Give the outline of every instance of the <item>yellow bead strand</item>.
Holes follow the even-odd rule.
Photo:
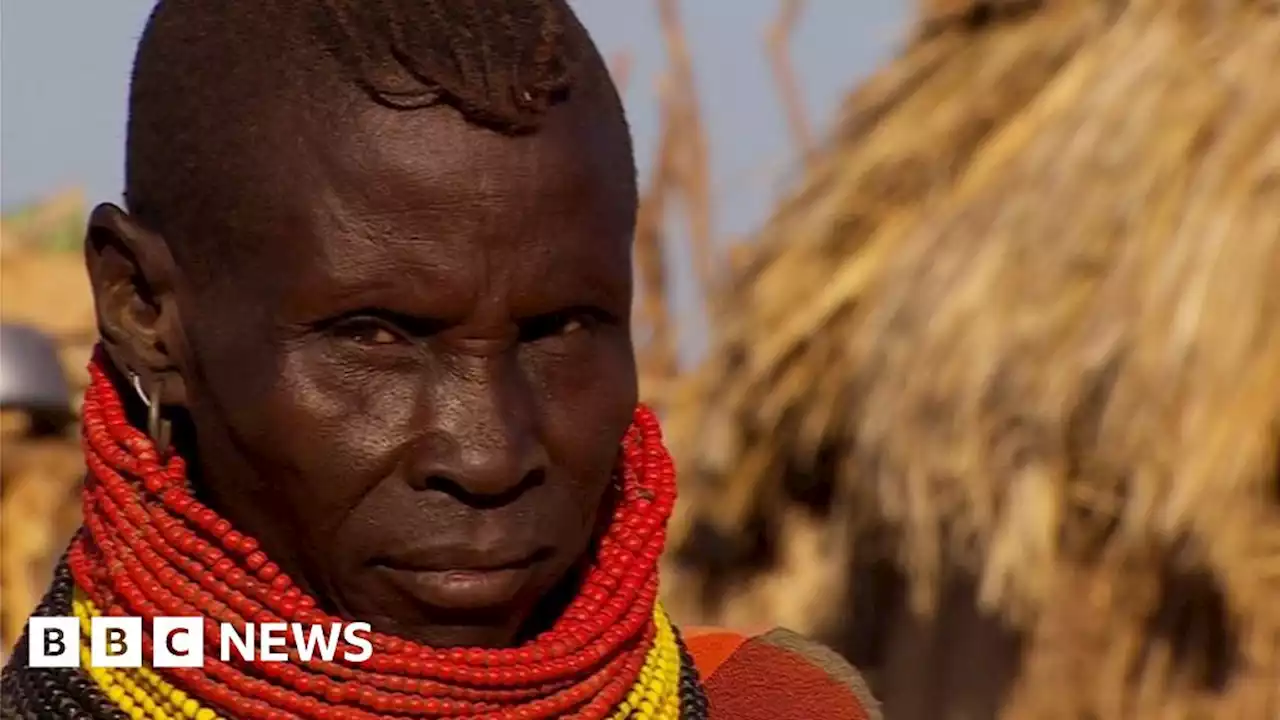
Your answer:
[[[615,711],[612,720],[679,720],[679,682],[681,666],[678,646],[673,628],[661,606],[656,606],[654,612],[656,631],[653,647],[649,650],[637,681],[626,698]]]
[[[77,589],[73,601],[73,610],[80,621],[82,636],[81,649],[82,663],[105,695],[133,720],[225,720],[214,711],[201,706],[199,702],[165,680],[149,667],[129,668],[100,668],[90,667],[91,618],[99,616],[100,612],[81,590]]]
[[[157,699],[123,669],[113,668],[96,668],[91,666],[91,651],[89,644],[91,623],[90,618],[99,615],[91,603],[73,601],[73,611],[79,620],[82,635],[81,652],[82,665],[87,668],[90,675],[108,697],[134,718],[150,717],[156,720],[172,720],[175,710],[169,703]]]

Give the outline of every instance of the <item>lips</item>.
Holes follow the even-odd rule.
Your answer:
[[[547,558],[549,550],[514,552],[458,547],[420,548],[377,558],[373,562],[378,571],[402,591],[428,606],[446,610],[480,610],[500,607],[514,600],[533,577],[538,564]]]

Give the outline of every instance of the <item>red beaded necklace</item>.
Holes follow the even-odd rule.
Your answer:
[[[607,718],[636,681],[655,632],[653,616],[658,584],[657,566],[675,496],[674,470],[653,412],[641,406],[623,442],[617,479],[622,495],[579,593],[553,627],[525,646],[509,649],[435,649],[387,635],[373,634],[374,655],[362,664],[295,659],[289,663],[222,662],[206,654],[205,668],[163,670],[170,679],[206,703],[245,719],[433,717],[505,718]],[[128,423],[120,397],[104,371],[106,359],[100,349],[90,366],[91,382],[83,407],[83,435],[88,474],[83,499],[85,526],[67,557],[77,585],[108,615],[204,617],[207,638],[218,638],[218,623],[277,622],[329,623],[340,621],[324,613],[247,537],[193,497],[187,485],[184,461],[176,455],[162,461],[151,438]]]

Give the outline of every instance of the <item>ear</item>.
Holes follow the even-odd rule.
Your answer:
[[[162,391],[160,402],[166,405],[186,405],[186,389],[182,371],[184,343],[175,289],[180,277],[172,256],[163,238],[145,228],[122,209],[112,204],[101,204],[91,213],[85,240],[85,258],[95,302],[98,328],[105,348],[117,369],[124,375],[138,374],[144,388],[153,388],[158,381]]]

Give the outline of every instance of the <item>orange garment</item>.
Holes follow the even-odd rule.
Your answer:
[[[703,629],[683,629],[682,634],[702,678],[710,705],[710,720],[882,720],[879,708],[858,672],[836,653],[794,633],[781,629],[751,637],[726,631]]]

